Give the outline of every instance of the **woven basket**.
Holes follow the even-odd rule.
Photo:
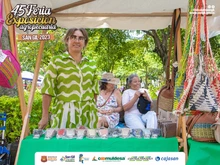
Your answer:
[[[173,109],[174,93],[174,92],[173,88],[169,88],[165,86],[166,87],[163,87],[160,91],[158,95],[158,100],[157,98],[158,103],[156,104],[158,104],[158,108],[159,108],[166,111],[172,111]]]
[[[193,138],[194,139],[198,139],[205,138],[210,139],[211,142],[212,140],[215,141],[214,138],[215,140],[214,132],[211,128],[211,125],[213,124],[205,123],[198,123],[194,125],[191,131],[191,135]]]
[[[186,124],[188,129],[187,130],[190,135],[191,135],[192,139],[196,141],[207,142],[216,142],[215,135],[214,136],[214,131],[212,128],[212,124],[215,123],[218,114],[217,112],[213,113],[209,112],[211,113],[205,112],[207,113],[201,113],[192,117],[188,119]]]
[[[160,100],[158,104],[159,108],[160,108],[167,111],[172,111],[173,107],[173,99],[169,99],[162,96],[160,96],[159,100]]]

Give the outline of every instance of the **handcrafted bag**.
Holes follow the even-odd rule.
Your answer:
[[[174,100],[174,109],[175,113],[184,113],[184,109],[188,106],[186,106],[188,98],[189,95],[194,81],[195,76],[194,71],[194,54],[199,54],[196,52],[194,52],[194,46],[195,42],[194,39],[196,27],[196,14],[190,14],[188,20],[187,24],[188,26],[186,32],[186,37],[183,51],[183,55],[181,58],[180,66],[181,65],[180,69],[177,74],[177,76],[175,81]],[[197,37],[196,43],[200,42]],[[201,35],[196,34],[199,36]]]
[[[137,105],[137,107],[140,113],[145,114],[149,111],[151,110],[151,102],[147,100],[141,95],[140,95]]]
[[[218,112],[213,112],[215,113],[209,112],[203,112],[205,113],[201,113],[192,117],[189,117],[186,124],[187,126],[187,132],[191,135],[192,139],[196,141],[209,142],[216,142],[213,129],[211,128],[213,123],[215,123],[217,118],[218,118]]]
[[[220,143],[220,119],[218,119],[218,121],[212,125],[212,128],[214,131],[215,140],[219,143]]]
[[[220,107],[220,73],[218,73],[213,79],[213,81],[211,83],[211,87],[213,90],[214,94],[216,97],[217,102],[219,107]]]
[[[173,106],[174,90],[172,85],[170,84],[172,83],[167,83],[167,85],[163,87],[162,86],[162,90],[161,88],[160,91],[158,95],[158,108],[159,108],[166,111],[172,111],[173,107]]]
[[[189,101],[189,109],[192,110],[197,110],[205,112],[214,112],[218,110],[218,106],[216,98],[216,96],[212,90],[210,81],[213,76],[214,78],[214,74],[212,77],[212,72],[210,69],[206,69],[209,64],[206,58],[209,56],[208,49],[207,51],[208,47],[207,45],[203,56],[203,51],[199,51],[200,47],[200,21],[198,21],[197,29],[197,33],[199,33],[199,37],[197,34],[197,40],[196,51],[194,51],[199,53],[199,71],[196,75],[195,81],[192,89],[192,93],[190,94]],[[207,34],[207,24],[204,23],[205,34],[206,32]],[[210,42],[208,40],[210,39],[206,38],[206,42]],[[206,16],[204,19],[204,22],[206,22]],[[200,1],[200,6],[202,2]],[[214,59],[212,57],[213,61],[214,63]],[[204,61],[202,60],[205,59]]]
[[[0,86],[8,88],[13,88],[16,83],[18,77],[20,73],[20,66],[18,62],[12,53],[8,50],[4,50],[0,49]]]
[[[211,47],[209,40],[208,34],[208,30],[206,14],[204,16],[204,27],[206,42],[205,47],[205,51],[204,60],[206,64],[205,66],[205,70],[208,75],[211,79],[210,83],[211,85],[211,87],[216,98],[217,104],[218,102],[218,107],[220,107],[220,71],[219,73],[218,68],[214,58],[213,55]],[[206,6],[206,5],[207,4],[203,5]]]
[[[8,88],[13,88],[16,83],[18,77],[21,69],[19,64],[15,57],[10,50],[2,50],[1,45],[0,47],[0,86]],[[2,6],[3,4],[1,3],[0,21],[0,36],[2,35],[3,21],[4,23],[2,16]]]
[[[173,15],[172,22],[172,27],[170,33],[170,38],[169,49],[167,62],[166,75],[166,85],[160,89],[160,91],[158,95],[157,102],[158,107],[157,114],[160,108],[161,109],[167,111],[171,111],[173,110],[174,92],[174,66],[172,69],[172,77],[170,80],[170,61],[171,57],[172,43],[173,39],[174,31],[176,28],[174,28],[175,24],[176,10],[175,10]],[[174,46],[174,51],[176,55],[176,43]],[[176,27],[179,28],[179,26]]]
[[[190,110],[197,110],[205,112],[213,112],[217,111],[218,107],[218,105],[215,96],[209,83],[209,78],[204,72],[200,71],[196,76],[192,92],[190,95],[189,100],[189,106]]]

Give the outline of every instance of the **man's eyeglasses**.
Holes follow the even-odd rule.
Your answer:
[[[78,41],[76,40],[80,41],[84,41],[85,39],[85,37],[83,36],[70,35],[70,37],[69,38],[75,41]]]

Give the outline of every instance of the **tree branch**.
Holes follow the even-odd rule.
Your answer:
[[[154,52],[156,52],[158,54],[162,61],[164,68],[166,68],[167,58],[167,41],[169,37],[169,32],[168,34],[164,32],[166,31],[163,30],[162,33],[163,31],[162,35],[162,39],[160,39],[160,38],[157,31],[155,30],[151,30],[147,31],[143,30],[143,32],[144,32],[148,35],[152,37],[154,40],[155,45],[155,49]],[[169,29],[168,31],[170,31]]]

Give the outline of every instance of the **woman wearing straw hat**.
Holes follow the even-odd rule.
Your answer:
[[[120,119],[119,113],[122,109],[121,100],[121,94],[119,90],[115,89],[115,85],[116,85],[120,82],[119,79],[114,77],[112,73],[104,73],[100,81],[101,82],[100,87],[100,93],[98,97],[97,98],[97,102],[98,114],[99,118],[97,128],[104,127],[114,128],[119,122],[119,117]]]

